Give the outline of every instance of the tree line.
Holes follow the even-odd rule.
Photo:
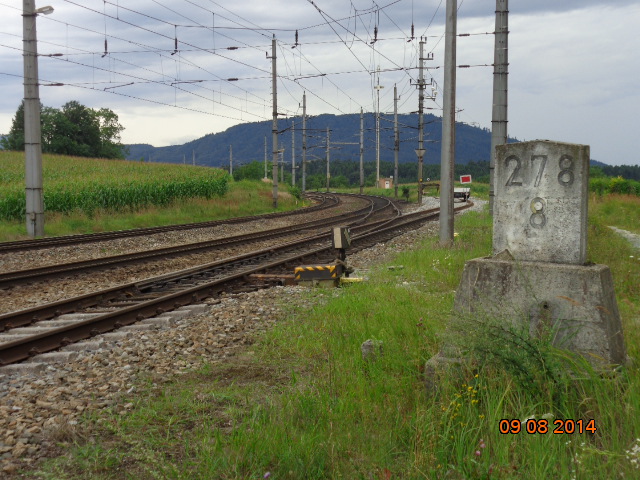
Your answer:
[[[344,160],[330,161],[330,187],[337,188],[358,187],[360,183],[360,171],[359,162]],[[309,190],[321,189],[326,186],[326,160],[313,160],[308,163],[306,170],[307,177],[306,186]],[[465,164],[455,165],[455,175],[471,175],[474,181],[485,183],[489,183],[489,162],[482,161],[472,162]],[[254,161],[253,162],[234,168],[233,176],[236,181],[245,179],[258,180],[264,177],[264,162]],[[417,162],[415,163],[400,163],[398,169],[399,183],[418,183]],[[363,167],[365,183],[367,187],[375,186],[376,180],[376,162],[364,162]],[[440,164],[424,164],[423,169],[423,181],[434,180],[439,180],[440,174]],[[387,161],[380,161],[380,178],[392,177],[394,173],[394,163]],[[291,183],[291,163],[284,165],[284,179],[286,183]],[[301,168],[297,165],[296,185],[301,186]],[[272,170],[270,162],[266,173],[270,178]]]
[[[121,142],[121,132],[125,129],[119,122],[118,115],[108,108],[93,109],[85,106],[76,101],[69,101],[59,109],[40,105],[42,138],[42,153],[48,153],[86,157],[117,159],[125,159],[126,148]],[[9,134],[0,140],[0,145],[7,150],[23,151],[25,142],[24,121],[24,100],[18,108],[13,120]]]

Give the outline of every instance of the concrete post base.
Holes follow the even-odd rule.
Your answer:
[[[557,347],[567,349],[581,354],[595,366],[624,364],[627,360],[621,323],[610,268],[604,265],[576,265],[508,260],[493,258],[474,259],[466,263],[455,299],[454,308],[457,313],[490,315],[506,322],[527,322],[531,336],[539,335],[544,331],[554,331],[554,343]]]

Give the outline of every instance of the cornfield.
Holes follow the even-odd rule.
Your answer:
[[[154,164],[126,161],[92,159],[47,155],[43,155],[43,187],[45,212],[71,213],[78,210],[92,216],[97,210],[118,211],[132,211],[151,206],[165,206],[178,199],[223,197],[228,191],[228,175],[222,170],[205,167],[163,164]],[[10,220],[24,218],[26,209],[25,194],[24,152],[0,152],[0,219]]]

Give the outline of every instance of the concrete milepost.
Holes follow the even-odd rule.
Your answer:
[[[515,260],[576,264],[580,265],[586,263],[588,182],[590,157],[588,146],[546,141],[533,141],[496,146],[494,217],[493,230],[493,254],[508,250]]]
[[[610,269],[605,265],[586,264],[589,146],[539,140],[496,147],[493,256],[471,260],[466,263],[454,302],[455,315],[478,324],[471,328],[483,329],[493,322],[515,326],[536,338],[553,332],[554,345],[580,354],[599,369],[627,363],[623,334]],[[460,360],[443,353],[450,349],[446,348],[427,362],[427,385],[431,385],[437,367]]]

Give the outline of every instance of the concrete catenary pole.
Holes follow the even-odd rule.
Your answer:
[[[280,183],[284,184],[284,166],[285,162],[284,151],[284,147],[279,150],[280,155],[279,159],[280,167]]]
[[[265,134],[264,139],[264,177],[266,180],[267,176],[267,138]]]
[[[296,171],[295,156],[295,120],[292,120],[292,186],[296,186],[296,174],[295,169]]]
[[[329,192],[330,184],[330,132],[329,127],[327,127],[326,132],[326,191]]]
[[[27,234],[31,237],[44,237],[44,214],[41,135],[40,108],[37,48],[36,17],[38,13],[48,14],[53,11],[53,7],[44,7],[36,11],[35,0],[23,0],[23,7],[24,93],[25,166],[26,188],[26,222]]]
[[[385,87],[380,85],[380,69],[378,66],[377,73],[377,85],[373,88],[375,88],[377,92],[376,113],[376,187],[378,187],[380,178],[380,90]]]
[[[424,119],[423,115],[424,105],[424,90],[425,86],[424,73],[424,40],[421,39],[419,46],[419,50],[420,54],[419,59],[419,79],[418,83],[419,95],[418,117],[419,121],[418,130],[418,148],[416,151],[418,158],[418,204],[421,205],[423,201],[423,161],[425,153],[424,144]]]
[[[233,162],[232,145],[229,145],[229,173],[232,177],[233,175]]]
[[[490,180],[489,207],[493,214],[494,191],[495,151],[496,145],[507,144],[508,100],[508,0],[496,0],[496,5],[494,57],[493,97],[492,120],[492,130],[490,160]]]
[[[397,91],[397,85],[394,84],[394,176],[393,180],[394,184],[394,198],[398,199],[398,178],[399,144],[398,114],[397,109],[398,100]]]
[[[364,182],[364,119],[363,110],[361,106],[360,119],[360,194],[363,194]]]
[[[452,245],[454,234],[453,199],[453,182],[455,151],[455,114],[456,72],[456,46],[457,24],[457,0],[447,0],[446,6],[444,84],[441,168],[440,207],[440,231],[439,239],[441,245]]]
[[[304,193],[306,190],[306,166],[307,162],[306,157],[307,146],[306,131],[306,91],[303,94],[303,110],[302,129],[303,127],[302,140],[303,143],[302,148],[302,192]]]
[[[277,93],[276,50],[276,40],[275,35],[273,35],[272,42],[272,88],[273,102],[272,137],[272,152],[273,156],[272,175],[273,187],[272,191],[273,201],[273,207],[275,210],[278,206],[278,144]]]

